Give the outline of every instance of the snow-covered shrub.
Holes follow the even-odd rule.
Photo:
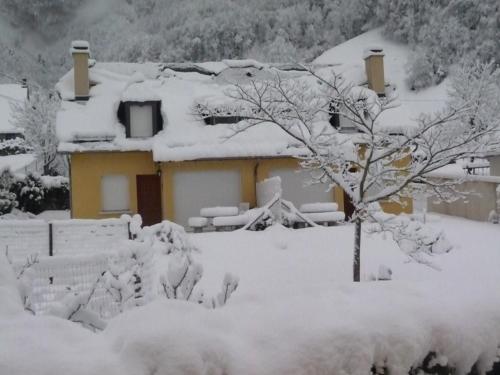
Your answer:
[[[203,267],[198,263],[193,261],[190,256],[180,253],[172,254],[170,260],[166,274],[162,275],[160,278],[160,283],[165,295],[168,299],[195,300],[201,303],[199,299],[200,295],[196,296],[193,295],[193,289],[200,280],[203,273]]]
[[[43,184],[45,191],[44,193],[43,210],[62,210],[69,209],[69,195],[70,197],[69,178],[62,176],[41,176],[41,180]]]
[[[0,215],[2,215],[10,213],[17,205],[16,198],[16,194],[12,193],[5,189],[0,188]]]
[[[89,309],[89,304],[100,281],[101,280],[97,280],[93,288],[89,292],[83,293],[74,292],[69,288],[69,292],[59,301],[54,305],[52,307],[49,312],[50,314],[76,323],[80,323],[83,327],[88,328],[94,331],[99,330],[103,330],[106,326],[106,322],[101,319],[97,313]]]
[[[371,233],[382,232],[387,232],[391,234],[393,239],[404,253],[412,260],[429,265],[433,265],[423,256],[427,255],[442,254],[451,251],[452,246],[446,237],[443,231],[438,231],[423,223],[411,216],[405,215],[396,215],[384,213],[381,209],[379,205],[375,205],[369,209],[372,222],[367,231]]]
[[[140,306],[146,303],[148,299],[146,279],[151,278],[153,272],[151,259],[153,255],[152,251],[142,244],[137,243],[133,241],[127,241],[128,247],[121,251],[116,257],[111,259],[108,270],[103,273],[102,282],[108,294],[112,297],[120,312],[135,306]]]
[[[12,173],[11,173],[9,169],[6,169],[0,172],[0,216],[11,212],[17,205],[16,199],[16,195],[10,191],[12,185],[14,181],[14,177]]]
[[[202,304],[209,308],[217,308],[225,305],[233,292],[237,289],[239,278],[229,273],[226,274],[223,280],[221,291],[215,297],[205,297],[202,290],[195,291],[196,286],[203,276],[203,269],[202,265],[194,261],[189,254],[179,252],[174,254],[170,255],[170,260],[166,274],[161,275],[160,282],[162,290],[166,298],[184,300]]]
[[[0,156],[11,155],[24,154],[33,152],[33,148],[27,144],[26,140],[22,138],[18,137],[17,138],[0,141]]]
[[[129,221],[132,237],[138,241],[143,243],[164,254],[168,254],[179,251],[188,253],[196,249],[189,239],[183,227],[172,222],[166,220],[154,225],[141,228],[142,220],[139,215],[135,215],[131,218],[126,215],[122,217]]]
[[[11,192],[16,193],[18,204],[18,208],[26,212],[37,214],[43,211],[43,206],[45,195],[45,189],[40,176],[30,173],[26,177],[15,182],[11,188]]]
[[[12,173],[11,173],[9,169],[4,169],[0,174],[0,215],[3,215],[9,213],[16,207],[17,207],[16,196],[14,193],[10,192],[11,187],[14,182],[14,177]]]

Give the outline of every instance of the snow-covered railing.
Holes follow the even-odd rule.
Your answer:
[[[4,253],[8,252],[9,256],[13,258],[21,258],[23,259],[32,254],[45,255],[49,255],[49,226],[44,220],[0,220],[0,251]]]
[[[82,220],[76,220],[60,220],[51,222],[52,227],[53,245],[53,254],[80,253],[93,252],[103,250],[111,251],[120,247],[122,241],[129,238],[128,222],[120,219]]]
[[[102,220],[60,220],[48,222],[40,220],[0,220],[0,252],[8,252],[10,259],[24,259],[28,256],[35,254],[42,256],[61,255],[71,253],[90,253],[116,250],[121,246],[121,242],[129,238],[128,221],[120,219],[104,219]]]

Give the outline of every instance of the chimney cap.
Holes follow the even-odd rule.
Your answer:
[[[385,54],[382,47],[380,46],[371,46],[367,48],[366,48],[363,53],[363,59],[366,59],[372,56],[385,56]]]
[[[70,50],[71,54],[78,53],[85,53],[89,54],[90,53],[89,48],[89,43],[88,41],[80,40],[74,40],[76,41],[72,41]]]

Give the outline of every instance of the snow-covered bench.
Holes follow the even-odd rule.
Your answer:
[[[302,204],[299,209],[300,212],[305,213],[316,213],[331,212],[338,211],[338,204],[334,202],[320,202],[318,203],[312,203]]]
[[[212,218],[222,216],[235,216],[239,214],[239,210],[238,207],[234,206],[218,206],[216,207],[212,207],[202,208],[200,211],[200,215],[201,217]]]
[[[200,217],[190,217],[188,220],[188,226],[193,229],[193,231],[198,233],[203,232],[204,228],[209,228],[213,226],[216,230],[225,226],[223,225],[215,225],[216,220],[214,219],[220,218],[224,218],[235,217],[239,216],[239,208],[235,206],[218,206],[214,207],[207,207],[200,210]]]
[[[321,212],[307,213],[303,213],[304,216],[313,222],[320,225],[329,226],[337,225],[336,224],[345,220],[345,213],[341,211],[332,211],[330,212]],[[299,217],[297,217],[295,222],[299,228],[306,223]]]
[[[213,225],[216,231],[223,231],[234,230],[239,229],[243,227],[250,221],[250,216],[246,213],[241,214],[233,216],[221,216],[213,218]]]
[[[189,227],[193,229],[193,232],[198,233],[203,232],[203,228],[205,228],[208,224],[208,219],[205,217],[191,217],[188,219],[188,223]]]
[[[336,224],[345,220],[345,213],[341,211],[338,211],[338,204],[334,202],[320,202],[318,203],[312,203],[302,204],[299,209],[300,213],[305,217],[315,223],[320,225],[329,226],[336,225]],[[302,227],[306,225],[305,220],[299,217],[296,217],[294,225],[296,227]]]

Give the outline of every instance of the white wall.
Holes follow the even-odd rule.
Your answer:
[[[496,204],[496,189],[499,183],[484,181],[468,181],[461,184],[456,188],[461,191],[474,192],[475,194],[469,196],[464,200],[460,200],[450,203],[446,203],[442,202],[438,203],[433,198],[429,198],[428,203],[428,211],[480,221],[487,221],[491,211],[497,209]]]
[[[276,169],[270,171],[270,177],[279,176],[282,182],[282,198],[290,201],[298,208],[302,204],[306,203],[327,202],[333,202],[333,190],[328,190],[328,184],[316,184],[307,186],[307,181],[311,180],[309,173],[307,171],[288,169]]]

